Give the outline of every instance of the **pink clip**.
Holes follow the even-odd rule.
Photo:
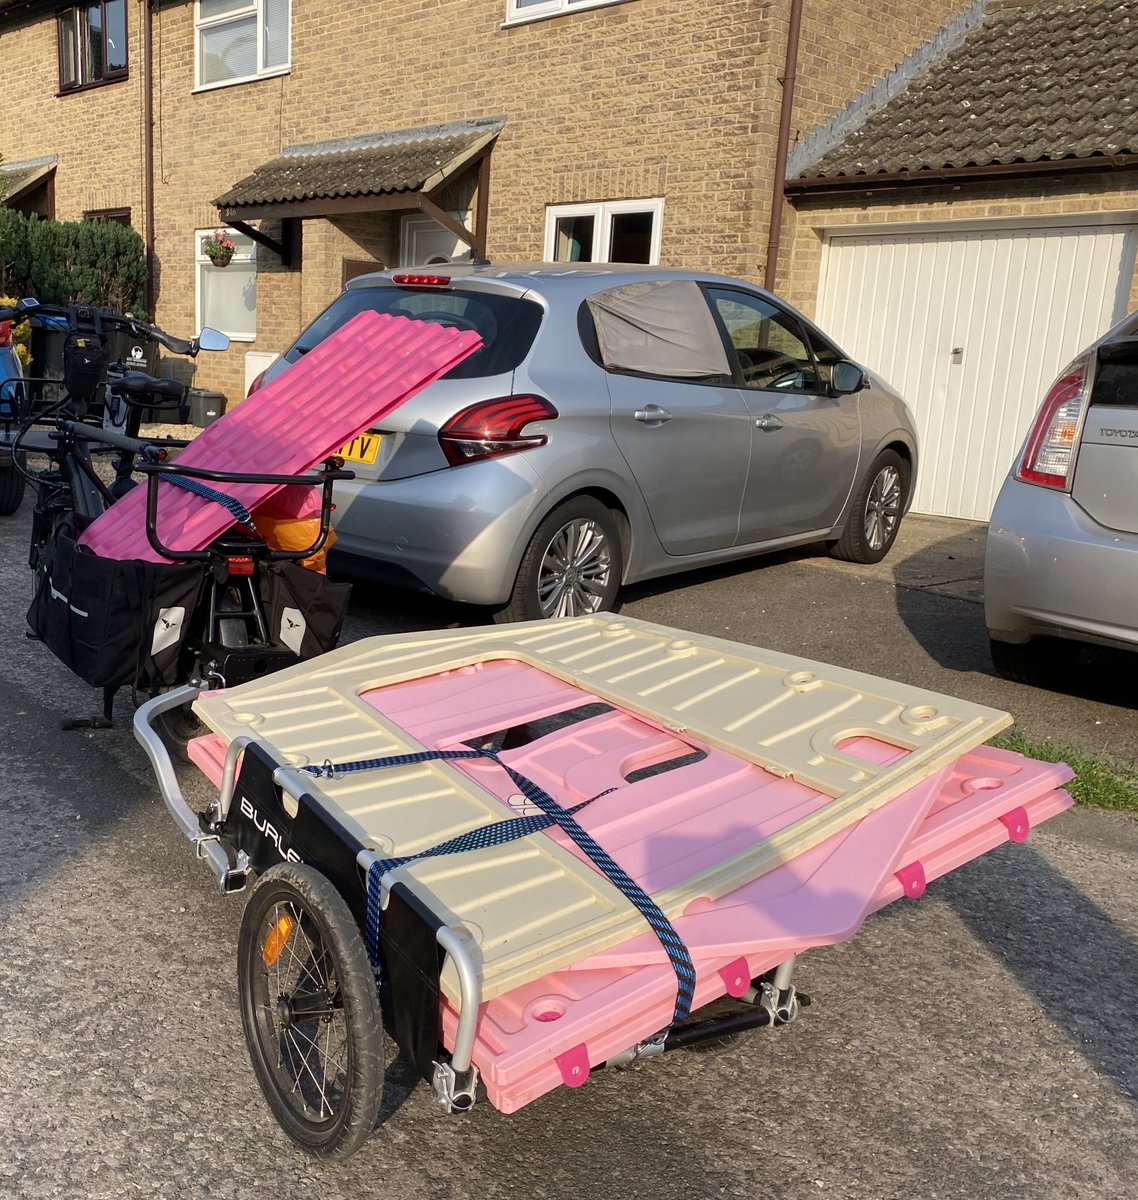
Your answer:
[[[751,978],[747,962],[743,956],[719,969],[719,975],[723,979],[727,994],[736,998],[740,997],[751,987]]]
[[[586,1045],[582,1043],[557,1056],[556,1061],[565,1085],[572,1088],[579,1087],[585,1083],[589,1075],[590,1068]]]
[[[905,895],[911,899],[917,899],[925,893],[927,882],[923,866],[918,860],[895,872],[895,876],[902,885]]]
[[[1030,829],[1030,820],[1024,807],[1020,806],[999,817],[999,821],[1007,828],[1009,840],[1015,843],[1021,843],[1027,839]]]

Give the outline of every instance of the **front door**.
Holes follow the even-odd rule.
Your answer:
[[[416,214],[404,216],[401,221],[400,266],[405,267],[441,264],[457,260],[468,261],[470,257],[470,247],[430,217]],[[471,212],[450,212],[451,217],[469,230]]]

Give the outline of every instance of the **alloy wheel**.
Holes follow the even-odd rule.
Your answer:
[[[891,465],[886,465],[875,477],[867,499],[864,522],[865,538],[870,548],[876,551],[888,545],[892,538],[899,519],[902,500],[902,490],[899,472]]]
[[[544,617],[553,618],[580,616],[598,611],[610,581],[612,562],[609,543],[604,531],[596,521],[588,518],[579,518],[569,522],[555,533],[543,555],[538,574],[538,599]]]

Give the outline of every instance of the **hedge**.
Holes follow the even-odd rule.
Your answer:
[[[137,231],[114,222],[89,220],[62,222],[43,220],[33,214],[29,216],[0,206],[0,292],[18,296],[33,296],[43,303],[60,304],[84,302],[100,306],[110,306],[125,312],[143,312],[146,279],[145,246]]]

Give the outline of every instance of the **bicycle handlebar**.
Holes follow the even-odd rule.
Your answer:
[[[108,325],[126,330],[136,336],[152,339],[175,354],[193,356],[198,350],[197,339],[187,340],[175,337],[159,328],[129,315],[85,305],[69,306],[37,303],[34,307],[22,308],[18,305],[0,305],[0,321],[65,321],[68,328],[94,329],[99,325]],[[76,316],[76,308],[86,310],[90,315]]]
[[[143,439],[132,438],[109,429],[100,428],[79,422],[62,420],[58,422],[59,428],[79,440],[104,444],[140,456],[152,462],[162,462],[167,455],[167,451],[163,448]]]

